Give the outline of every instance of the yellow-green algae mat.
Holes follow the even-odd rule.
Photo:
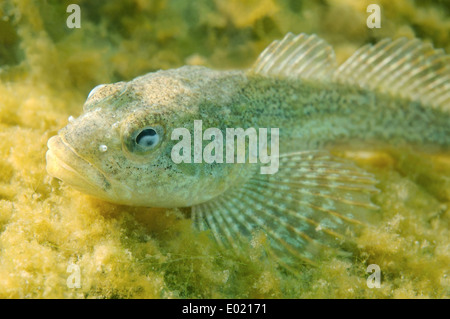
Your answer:
[[[280,271],[270,259],[260,259],[265,247],[264,236],[256,238],[246,257],[237,257],[230,253],[220,251],[206,233],[196,235],[181,211],[131,208],[109,204],[78,193],[45,174],[46,140],[66,124],[69,115],[78,115],[87,93],[97,84],[126,80],[151,71],[176,67],[186,64],[200,64],[219,69],[247,67],[267,44],[289,32],[317,33],[334,45],[340,61],[365,43],[387,37],[421,37],[450,52],[450,10],[445,1],[419,5],[412,1],[378,1],[383,11],[382,29],[370,30],[365,25],[367,1],[332,0],[321,2],[285,0],[244,1],[240,0],[164,1],[106,1],[99,4],[92,1],[7,1],[0,4],[0,298],[7,298],[265,298],[448,298],[450,294],[449,264],[450,177],[450,156],[443,154],[429,155],[409,150],[381,151],[366,153],[337,150],[374,174],[379,179],[382,192],[372,200],[381,207],[378,228],[364,232],[352,249],[353,257],[328,256],[316,266],[301,268],[299,278]],[[82,28],[70,30],[65,26],[66,6],[78,2],[82,11]],[[368,289],[366,267],[371,264],[378,264],[382,273],[381,288]],[[81,288],[68,288],[69,264],[79,265]]]

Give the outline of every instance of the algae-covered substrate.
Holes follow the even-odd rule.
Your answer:
[[[235,69],[249,67],[257,56],[272,40],[282,38],[287,32],[317,34],[333,45],[338,61],[342,61],[363,44],[376,42],[386,37],[418,37],[450,52],[450,6],[445,0],[426,3],[405,0],[376,2],[382,7],[382,27],[370,30],[366,25],[368,1],[335,0],[321,1],[271,0],[240,0],[68,1],[5,0],[0,5],[0,298],[339,298],[448,298],[450,294],[449,266],[450,262],[450,155],[409,149],[358,151],[338,149],[339,154],[355,161],[378,179],[381,192],[372,198],[380,208],[376,227],[365,230],[350,249],[351,255],[328,256],[313,266],[302,267],[297,277],[279,268],[270,258],[261,258],[265,245],[264,238],[257,237],[241,256],[221,250],[207,233],[195,233],[184,211],[176,209],[135,208],[111,204],[85,195],[50,177],[45,170],[46,141],[66,125],[69,115],[78,116],[89,91],[98,84],[125,81],[149,72],[189,65],[202,65],[217,69]],[[66,26],[67,6],[76,2],[81,8],[81,28],[70,29]],[[366,268],[371,264],[379,265],[382,275],[380,288],[368,288]],[[73,272],[72,264],[80,270],[80,288],[68,286],[68,279]]]

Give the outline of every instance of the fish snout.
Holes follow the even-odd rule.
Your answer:
[[[57,135],[50,138],[47,143],[48,149],[46,153],[46,169],[49,175],[58,179],[81,191],[97,196],[110,190],[111,184],[104,174],[96,167],[77,153],[69,144],[64,141],[63,137]]]

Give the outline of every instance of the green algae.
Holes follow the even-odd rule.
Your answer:
[[[264,257],[265,237],[258,234],[242,256],[220,250],[206,233],[194,234],[184,211],[124,207],[103,202],[78,193],[45,173],[46,140],[66,124],[68,115],[78,115],[87,93],[97,84],[128,80],[148,72],[191,64],[198,64],[220,69],[248,67],[267,44],[289,32],[316,33],[334,45],[339,62],[343,60],[363,44],[386,37],[417,36],[450,52],[450,8],[445,1],[423,4],[412,1],[378,1],[382,7],[382,29],[370,30],[365,25],[367,1],[333,0],[321,2],[284,0],[244,1],[233,0],[167,1],[52,1],[8,0],[0,5],[0,297],[7,298],[305,298],[448,298],[450,294],[449,263],[450,177],[450,156],[444,154],[432,155],[413,150],[377,151],[365,156],[357,152],[343,152],[344,156],[354,159],[379,179],[382,192],[373,199],[380,207],[376,228],[366,230],[349,249],[353,257],[327,256],[314,267],[302,267],[298,278],[277,268],[274,262]],[[82,11],[82,29],[68,29],[65,24],[67,4],[78,3]],[[381,289],[369,289],[366,284],[368,264],[378,264],[382,272]],[[67,266],[72,263],[80,267],[81,288],[69,288]]]

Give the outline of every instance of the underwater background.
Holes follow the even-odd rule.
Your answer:
[[[282,38],[287,32],[317,34],[333,45],[340,63],[361,46],[388,37],[418,37],[450,52],[450,1],[329,0],[315,1],[283,0],[133,0],[121,1],[1,0],[0,5],[0,298],[446,298],[450,297],[450,156],[446,154],[427,154],[412,150],[381,150],[362,154],[337,150],[375,175],[382,191],[372,199],[380,208],[380,223],[357,238],[350,257],[335,256],[319,261],[317,267],[303,267],[297,277],[279,269],[271,259],[261,259],[265,245],[264,238],[256,238],[247,254],[240,256],[219,249],[206,233],[196,234],[182,211],[118,206],[81,194],[46,174],[45,167],[46,141],[66,125],[69,115],[78,116],[89,91],[98,84],[129,80],[144,73],[188,65],[202,65],[217,69],[248,68],[271,41]],[[381,5],[381,29],[370,29],[366,26],[367,6],[372,3]],[[69,29],[66,25],[67,5],[77,3],[81,9],[81,28]],[[379,265],[382,275],[380,288],[368,289],[366,268],[371,264]],[[70,288],[67,282],[73,271],[72,265],[79,266],[81,287]]]

